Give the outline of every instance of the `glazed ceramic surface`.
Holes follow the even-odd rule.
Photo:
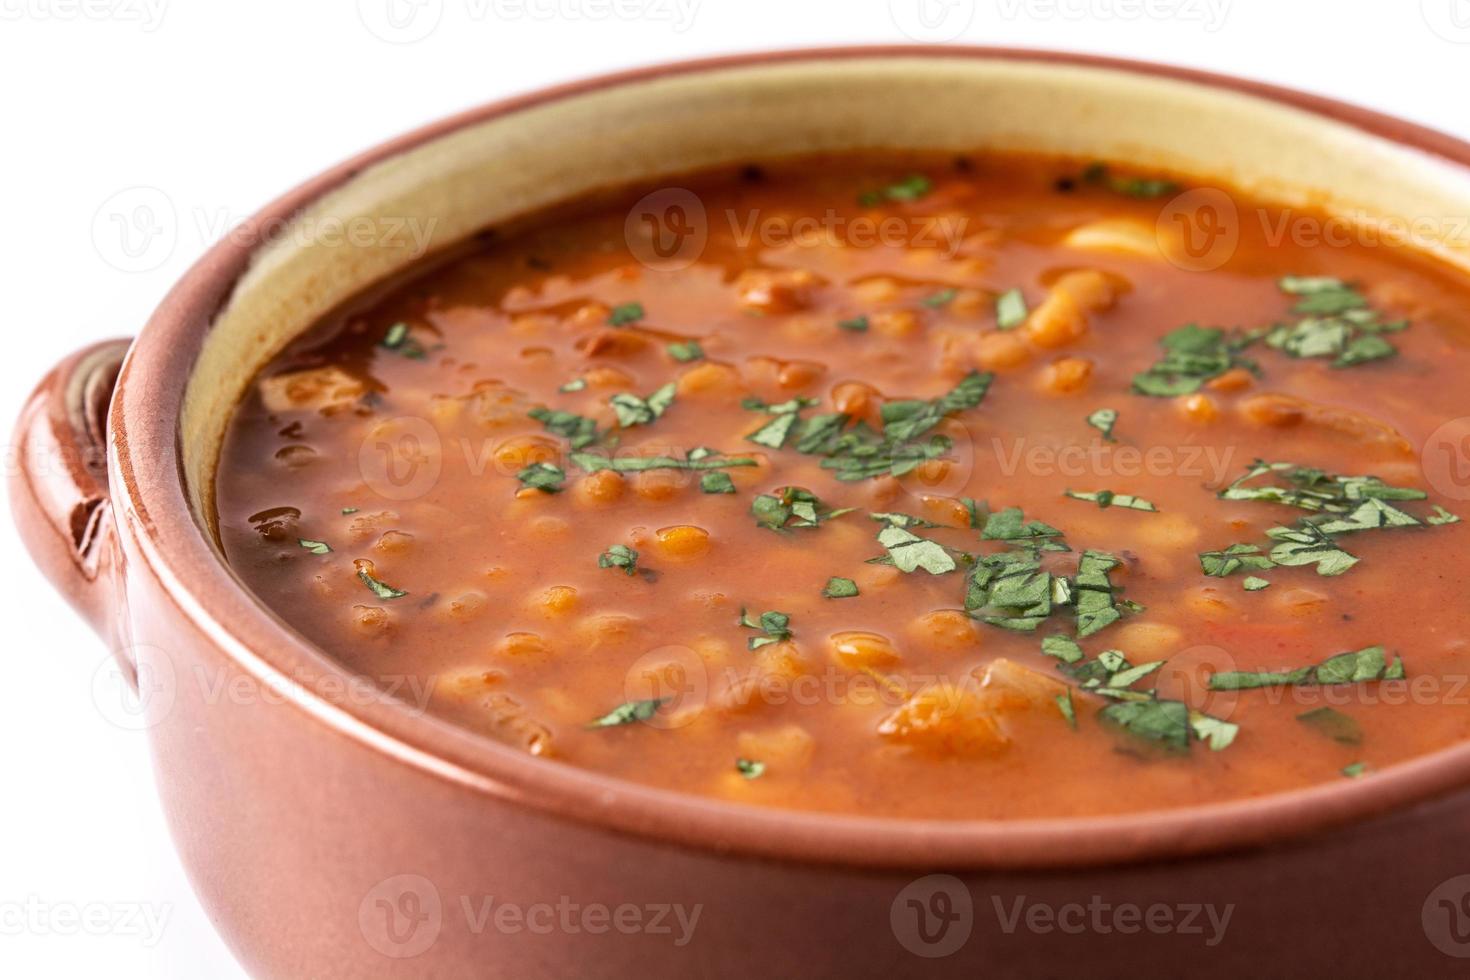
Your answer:
[[[299,187],[209,253],[176,287],[135,342],[99,345],[56,367],[27,407],[18,434],[27,467],[14,477],[15,514],[36,558],[146,687],[156,771],[175,837],[203,902],[242,963],[261,976],[1048,976],[1068,973],[1234,975],[1262,970],[1385,976],[1457,975],[1470,940],[1470,824],[1470,746],[1456,746],[1364,780],[1239,803],[1123,817],[998,823],[893,821],[760,810],[657,791],[528,757],[426,716],[413,691],[355,679],[252,599],[221,560],[212,529],[211,479],[227,417],[255,370],[327,310],[439,248],[604,187],[670,178],[704,166],[857,149],[1019,150],[1111,159],[1211,177],[1287,205],[1310,205],[1386,223],[1470,212],[1470,145],[1332,102],[1183,71],[1019,52],[935,48],[817,52],[724,59],[600,79],[483,108],[383,146]],[[1446,261],[1470,269],[1470,250],[1449,232],[1422,245]],[[366,225],[377,234],[345,237],[328,230]]]

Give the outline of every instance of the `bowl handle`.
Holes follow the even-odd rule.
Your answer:
[[[130,340],[120,339],[97,343],[68,356],[48,373],[25,404],[15,430],[8,482],[11,507],[20,535],[42,572],[112,648],[116,648],[119,634],[116,573],[119,568],[106,462],[106,422],[109,404]]]

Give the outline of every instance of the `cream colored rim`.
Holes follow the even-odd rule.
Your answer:
[[[213,529],[212,476],[227,421],[251,376],[292,338],[346,299],[436,251],[495,226],[609,186],[661,180],[707,167],[810,153],[870,149],[1027,151],[1112,160],[1200,176],[1266,200],[1400,224],[1429,216],[1470,215],[1470,179],[1463,170],[1425,153],[1279,102],[1214,86],[1109,68],[1012,60],[877,56],[748,65],[661,77],[594,90],[472,124],[375,164],[304,209],[254,260],[211,328],[187,391],[182,436],[184,469],[196,514]],[[1470,270],[1470,242],[1441,222],[1415,240],[1447,261]]]

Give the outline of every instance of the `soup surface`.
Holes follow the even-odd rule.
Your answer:
[[[526,752],[650,784],[751,803],[875,815],[988,819],[1112,813],[1239,798],[1356,777],[1469,736],[1470,538],[1455,514],[1470,476],[1422,451],[1438,428],[1465,413],[1470,284],[1411,252],[1319,218],[1119,169],[1044,158],[855,156],[692,176],[673,189],[612,195],[521,229],[500,229],[320,322],[263,370],[228,431],[216,489],[220,535],[231,565],[268,607],[339,660],[408,701]]]

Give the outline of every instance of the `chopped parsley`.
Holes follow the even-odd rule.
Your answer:
[[[641,303],[635,301],[616,306],[612,308],[607,318],[607,324],[616,327],[620,327],[637,322],[645,316],[645,310]]]
[[[1213,690],[1244,690],[1257,688],[1364,683],[1385,680],[1402,680],[1406,675],[1401,659],[1396,656],[1390,664],[1382,646],[1376,645],[1357,650],[1338,654],[1316,665],[1281,671],[1235,671],[1216,673],[1209,678],[1208,687]]]
[[[837,325],[841,329],[849,332],[860,333],[868,331],[870,324],[867,315],[860,315],[855,317],[847,319],[839,320]]]
[[[376,578],[364,568],[359,568],[357,572],[358,577],[379,599],[390,600],[407,596],[407,592],[399,590]]]
[[[638,571],[637,564],[639,553],[627,545],[619,544],[613,544],[598,557],[598,567],[603,568],[615,568],[624,570],[628,576],[634,576]]]
[[[1282,291],[1299,299],[1291,312],[1299,316],[1295,322],[1275,324],[1264,337],[1267,345],[1298,358],[1332,358],[1332,367],[1343,368],[1394,356],[1398,349],[1382,335],[1407,330],[1408,321],[1384,322],[1379,314],[1371,308],[1366,298],[1352,285],[1331,277],[1285,277],[1277,283]]]
[[[528,413],[531,418],[540,422],[548,432],[569,440],[572,449],[581,449],[597,441],[600,436],[596,420],[569,412],[550,409],[539,405]]]
[[[1061,634],[1054,634],[1044,638],[1041,642],[1042,653],[1056,658],[1067,664],[1074,664],[1084,659],[1085,655],[1077,642],[1071,638]]]
[[[733,494],[737,492],[732,479],[728,474],[722,471],[710,471],[702,474],[700,483],[702,492],[709,494]]]
[[[322,555],[330,553],[332,549],[328,543],[310,539],[298,538],[298,542],[299,546],[315,555]]]
[[[1243,580],[1242,585],[1245,591],[1259,591],[1268,588],[1271,584],[1269,580],[1255,576],[1248,576]]]
[[[1116,493],[1110,490],[1101,490],[1093,492],[1077,492],[1069,489],[1065,491],[1064,496],[1077,500],[1096,503],[1101,510],[1114,506],[1141,511],[1157,512],[1157,508],[1152,502],[1133,495]]]
[[[800,411],[816,404],[816,400],[807,398],[795,398],[782,403],[770,404],[755,398],[748,398],[742,401],[742,406],[749,410],[768,413],[773,417],[758,429],[745,437],[748,441],[773,449],[779,449],[784,446],[800,419]]]
[[[829,579],[822,592],[823,597],[833,599],[855,597],[860,594],[857,584],[852,579],[834,576]]]
[[[874,206],[885,201],[908,202],[917,200],[928,194],[932,188],[932,182],[922,174],[913,174],[875,191],[868,191],[859,195],[858,203],[866,207]]]
[[[620,393],[612,396],[609,403],[616,413],[620,428],[625,428],[648,424],[661,417],[674,400],[676,385],[671,381],[658,389],[645,399],[630,393]]]
[[[1100,432],[1105,442],[1116,442],[1117,440],[1113,433],[1119,416],[1117,410],[1106,408],[1095,411],[1086,417],[1087,424]]]
[[[1191,731],[1189,707],[1183,702],[1168,700],[1143,700],[1139,701],[1123,701],[1107,705],[1099,713],[1100,720],[1133,736],[1159,745],[1172,751],[1183,751],[1188,749]]]
[[[752,760],[741,757],[736,759],[735,765],[737,770],[745,779],[750,780],[756,779],[763,775],[766,769],[766,764],[760,761]]]
[[[1269,558],[1262,554],[1259,546],[1237,543],[1221,551],[1204,552],[1198,555],[1204,575],[1214,577],[1226,577],[1240,570],[1247,569],[1263,570],[1272,568],[1276,564]]]
[[[1297,720],[1336,742],[1346,745],[1358,745],[1362,739],[1362,732],[1358,723],[1350,716],[1331,707],[1323,707],[1309,711],[1297,716]]]
[[[733,467],[752,467],[757,465],[757,461],[749,457],[732,457],[720,455],[709,450],[692,450],[683,458],[664,455],[644,456],[610,457],[598,453],[574,452],[570,454],[571,461],[589,474],[607,470],[618,472],[641,472],[664,469],[698,471],[715,470]]]
[[[537,461],[519,471],[517,477],[525,488],[536,489],[552,495],[562,490],[566,475],[560,467],[544,461]]]
[[[1011,507],[990,514],[985,522],[981,536],[985,540],[1003,541],[1013,546],[1034,546],[1046,550],[1066,551],[1071,550],[1062,538],[1062,531],[1041,521],[1026,521],[1022,509],[1018,507]]]
[[[686,363],[702,359],[706,356],[701,344],[696,341],[672,342],[665,347],[667,351],[677,362]]]
[[[1163,178],[1153,177],[1124,176],[1115,174],[1107,163],[1095,162],[1086,167],[1081,175],[1081,180],[1086,183],[1102,187],[1125,196],[1141,199],[1152,199],[1175,193],[1181,189],[1181,185],[1175,181]]]
[[[957,566],[955,559],[945,547],[934,541],[920,537],[904,527],[890,524],[877,533],[878,542],[886,549],[887,555],[874,561],[890,563],[906,574],[921,570],[933,575],[943,574],[955,570]]]
[[[346,507],[342,508],[340,513],[343,515],[350,515],[358,512],[360,508],[354,507]]]
[[[931,308],[940,308],[950,303],[958,294],[958,290],[953,287],[946,287],[923,298],[920,302],[925,306]]]
[[[423,359],[426,355],[425,349],[412,337],[410,328],[407,323],[399,322],[389,327],[378,346],[412,359]]]
[[[790,618],[789,614],[777,611],[762,612],[757,619],[751,619],[743,607],[738,622],[739,626],[759,631],[762,635],[749,638],[747,647],[753,651],[767,645],[790,639],[792,633],[789,628]]]
[[[996,327],[1004,331],[1012,330],[1022,325],[1030,313],[1023,293],[1020,288],[1013,288],[999,295],[995,302]]]
[[[1366,771],[1366,763],[1360,762],[1356,762],[1343,767],[1341,772],[1344,777],[1351,778],[1360,778]]]
[[[1240,356],[1240,351],[1254,342],[1254,335],[1232,334],[1221,328],[1203,328],[1195,324],[1189,324],[1166,334],[1159,342],[1166,352],[1154,365],[1134,376],[1131,386],[1136,394],[1157,397],[1171,397],[1195,392],[1206,382],[1237,366],[1255,370],[1254,364]]]
[[[988,391],[994,375],[972,371],[947,393],[934,399],[912,399],[887,401],[881,407],[882,433],[875,432],[862,422],[850,425],[851,419],[845,413],[828,413],[800,419],[800,411],[816,403],[810,399],[795,399],[772,406],[752,398],[744,402],[745,407],[774,416],[747,439],[770,448],[782,448],[794,437],[794,448],[800,453],[827,457],[819,464],[841,481],[851,482],[883,475],[902,476],[928,460],[940,457],[951,449],[951,441],[940,434],[921,439],[950,414],[979,405]]]
[[[613,727],[626,725],[651,719],[668,699],[662,698],[630,701],[620,705],[601,717],[587,724],[588,728]]]
[[[1059,710],[1069,727],[1075,731],[1077,727],[1077,720],[1070,687],[1054,698]]]
[[[751,509],[758,526],[778,531],[790,528],[807,528],[816,527],[823,522],[850,512],[853,508],[827,508],[815,494],[805,488],[790,486],[778,489],[774,494],[760,494],[752,501]]]

